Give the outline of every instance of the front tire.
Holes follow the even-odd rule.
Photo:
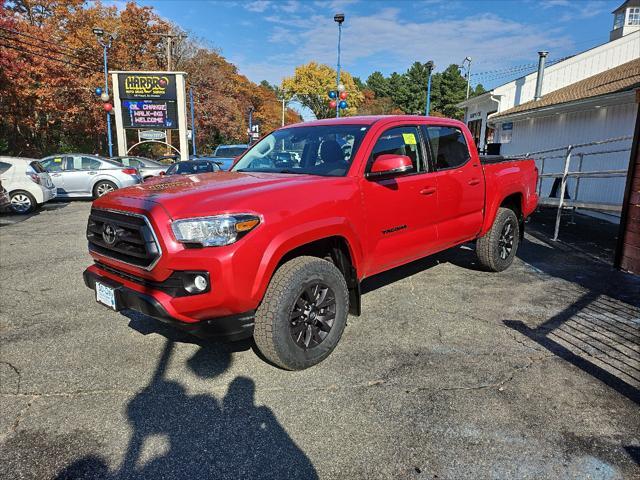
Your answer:
[[[503,271],[511,265],[516,255],[520,239],[520,229],[518,217],[514,211],[510,209],[501,207],[498,211],[491,229],[482,237],[477,240],[476,247],[476,251],[479,262],[484,268],[490,271],[497,272]]]
[[[349,306],[347,285],[344,276],[331,262],[316,257],[302,256],[293,259],[285,263],[275,272],[262,302],[256,312],[255,321],[254,340],[259,350],[269,361],[287,370],[300,370],[308,368],[322,361],[333,351],[341,337],[346,324]]]
[[[116,184],[110,181],[105,180],[101,180],[94,185],[93,191],[93,195],[94,199],[102,196],[113,191],[117,190],[118,188]]]
[[[18,190],[10,193],[10,202],[11,211],[17,214],[27,214],[32,212],[37,208],[37,203],[34,197],[28,192],[20,190]]]

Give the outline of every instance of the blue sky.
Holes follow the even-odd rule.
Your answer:
[[[518,76],[512,73],[505,76],[504,68],[537,63],[537,50],[549,50],[551,60],[582,51],[607,41],[612,22],[611,13],[623,0],[394,0],[333,0],[329,1],[259,0],[234,1],[230,0],[138,0],[140,4],[154,6],[160,15],[178,24],[216,49],[250,79],[257,82],[263,79],[275,83],[292,74],[295,66],[313,60],[335,66],[336,58],[337,27],[332,15],[340,10],[347,16],[343,29],[342,52],[343,68],[364,79],[373,71],[379,70],[386,74],[405,71],[413,61],[434,59],[437,71],[470,55],[473,60],[472,74],[502,70],[497,74],[472,77],[472,82],[491,87]]]

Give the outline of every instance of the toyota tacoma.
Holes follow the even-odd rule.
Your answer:
[[[524,222],[537,206],[536,186],[538,173],[533,160],[479,156],[471,134],[464,124],[452,119],[412,116],[372,116],[321,120],[283,127],[265,136],[238,159],[229,171],[157,179],[107,194],[94,201],[87,227],[88,246],[95,263],[84,271],[85,284],[95,291],[97,301],[116,311],[132,309],[201,336],[240,339],[252,336],[263,356],[284,369],[303,369],[323,361],[335,348],[345,327],[348,314],[361,314],[360,285],[365,278],[473,240],[480,265],[494,273],[509,267],[523,238]]]

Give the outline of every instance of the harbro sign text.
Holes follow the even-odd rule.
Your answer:
[[[176,100],[176,78],[174,74],[129,73],[118,74],[119,93],[120,99],[140,99],[138,100],[151,99]]]

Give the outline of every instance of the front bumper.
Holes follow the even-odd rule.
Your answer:
[[[254,321],[254,311],[234,315],[190,322],[183,321],[171,316],[159,300],[150,293],[143,293],[128,287],[121,283],[87,268],[83,274],[85,285],[95,291],[95,285],[97,281],[114,289],[117,311],[129,309],[144,314],[197,336],[204,338],[218,338],[233,341],[248,338],[253,335]]]

